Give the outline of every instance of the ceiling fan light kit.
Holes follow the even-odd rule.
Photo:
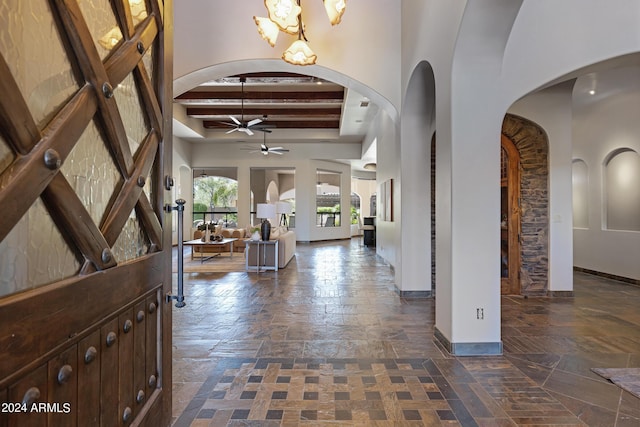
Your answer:
[[[264,0],[269,16],[268,18],[253,16],[260,36],[274,48],[279,31],[299,36],[282,55],[283,60],[294,65],[312,65],[316,63],[318,57],[307,44],[308,41],[304,34],[304,27],[302,23],[302,13],[301,0]],[[331,24],[335,25],[339,24],[346,9],[346,0],[323,0],[324,7]]]

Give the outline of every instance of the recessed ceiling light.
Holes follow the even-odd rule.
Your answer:
[[[589,93],[590,95],[594,95],[595,94],[595,90],[590,90]]]

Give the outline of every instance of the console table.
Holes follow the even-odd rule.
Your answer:
[[[257,272],[269,270],[278,271],[278,240],[271,240],[267,241],[257,240],[247,240],[245,250],[247,254],[245,258],[245,263],[246,271],[253,271]],[[266,246],[269,245],[274,246],[274,265],[266,265]],[[253,245],[257,246],[256,255],[256,266],[249,266],[249,247]],[[262,255],[262,264],[259,260]]]

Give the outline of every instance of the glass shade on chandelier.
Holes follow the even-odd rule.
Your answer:
[[[274,48],[280,30],[277,24],[268,18],[254,16],[254,20],[258,28],[259,33],[263,39],[267,41]]]
[[[265,0],[265,5],[269,13],[269,19],[275,23],[281,30],[289,34],[296,35],[299,31],[299,20],[298,18],[301,13],[302,9],[295,0]]]
[[[294,65],[311,65],[315,64],[317,59],[317,55],[311,50],[305,41],[301,40],[295,40],[291,45],[283,54],[282,57],[283,60]]]
[[[336,25],[340,23],[342,15],[343,15],[346,8],[346,0],[325,0],[323,1],[325,8],[326,12],[332,25]]]

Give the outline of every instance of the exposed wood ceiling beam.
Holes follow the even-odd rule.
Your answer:
[[[285,103],[301,102],[308,103],[316,102],[320,101],[324,103],[332,102],[341,103],[344,101],[344,91],[266,91],[262,92],[258,91],[253,92],[244,92],[244,103],[274,101],[279,101]],[[178,103],[186,103],[189,101],[196,101],[201,102],[205,100],[212,102],[221,101],[234,101],[241,102],[242,98],[240,92],[218,91],[189,91],[175,98]]]
[[[331,108],[316,108],[312,109],[306,108],[244,108],[244,111],[239,107],[189,107],[187,110],[187,115],[198,118],[205,118],[213,116],[240,116],[243,112],[245,119],[249,116],[253,116],[262,117],[266,115],[270,118],[274,116],[294,116],[317,117],[334,116],[339,117],[341,113],[341,107]]]
[[[267,128],[286,129],[338,129],[340,124],[338,120],[307,121],[301,120],[293,120],[289,121],[279,120],[273,120],[269,119],[263,127]],[[207,129],[220,129],[229,130],[229,126],[218,121],[204,120],[202,125]],[[260,128],[260,125],[256,126]]]

